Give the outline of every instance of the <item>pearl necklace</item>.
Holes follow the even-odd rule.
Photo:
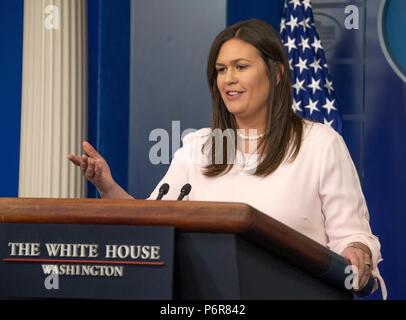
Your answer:
[[[238,136],[245,140],[258,140],[262,138],[263,136],[264,138],[265,133],[260,134],[256,135],[248,136],[237,131]]]

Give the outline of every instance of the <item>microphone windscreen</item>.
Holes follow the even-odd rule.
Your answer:
[[[169,189],[169,185],[168,183],[165,183],[160,187],[159,192],[159,193],[163,193],[161,194],[166,195],[168,193]]]
[[[192,187],[191,186],[188,182],[187,184],[186,184],[182,187],[181,191],[184,195],[188,195],[190,192]]]

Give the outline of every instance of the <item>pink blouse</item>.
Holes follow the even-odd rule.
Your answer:
[[[176,200],[184,183],[190,183],[192,188],[187,200],[244,202],[287,225],[339,254],[352,242],[362,242],[371,249],[373,266],[372,274],[379,280],[384,300],[387,295],[385,285],[377,267],[378,263],[382,261],[379,240],[371,231],[369,223],[369,213],[356,170],[343,138],[327,125],[305,121],[302,146],[294,162],[284,162],[275,172],[265,177],[251,175],[257,164],[257,153],[249,154],[238,152],[237,159],[238,164],[227,174],[215,177],[207,177],[202,174],[202,168],[207,155],[202,153],[202,145],[207,139],[211,131],[208,127],[186,135],[183,140],[183,147],[176,151],[172,162],[166,174],[148,199],[156,199],[159,187],[165,182],[170,185],[170,189],[164,200]]]

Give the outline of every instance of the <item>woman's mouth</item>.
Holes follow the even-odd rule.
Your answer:
[[[226,94],[227,100],[232,101],[234,101],[238,99],[243,95],[245,91],[230,90],[225,92]]]

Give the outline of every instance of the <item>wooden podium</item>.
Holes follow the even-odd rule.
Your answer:
[[[173,298],[178,299],[352,299],[354,295],[344,287],[346,275],[344,271],[347,261],[321,245],[272,218],[245,204],[216,202],[86,199],[49,199],[3,198],[0,201],[0,220],[2,224],[62,224],[172,226],[176,229],[174,259]]]

